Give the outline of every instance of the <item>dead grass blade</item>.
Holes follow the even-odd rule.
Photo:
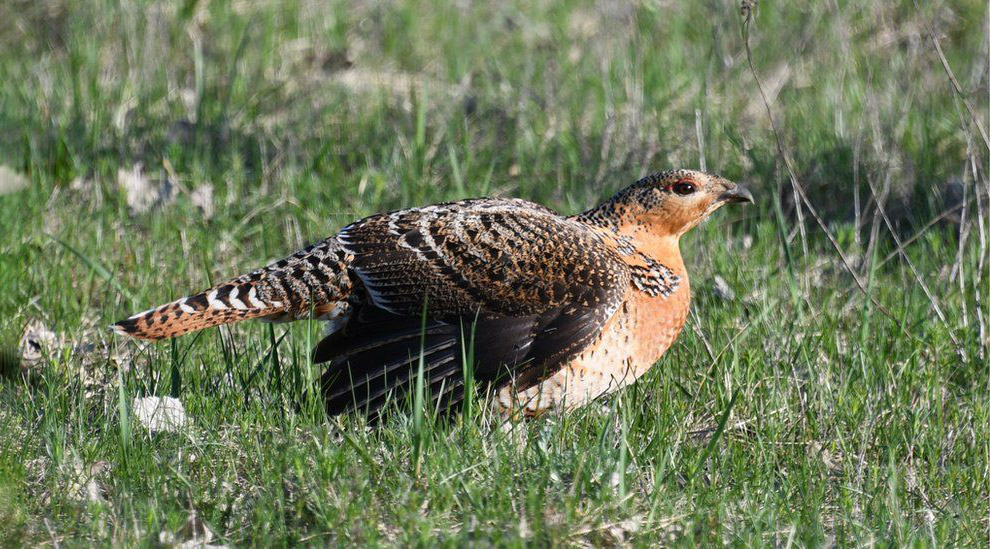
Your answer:
[[[867,183],[873,195],[879,212],[896,244],[896,245],[913,276],[927,298],[937,316],[945,327],[951,340],[956,347],[959,354],[965,360],[966,354],[955,333],[950,326],[944,313],[937,299],[932,293],[917,269],[904,250],[902,243],[883,205],[883,201],[877,196],[876,191],[871,178],[867,177]]]
[[[955,93],[965,106],[973,123],[977,128],[981,136],[988,151],[990,151],[990,138],[976,114],[972,106],[966,97],[947,60],[944,54],[939,40],[932,27],[930,22],[925,20],[925,29],[928,36],[932,41],[937,55]],[[915,1],[916,8],[920,11],[917,1]]]
[[[752,60],[749,29],[753,16],[753,8],[755,3],[751,0],[743,0],[741,11],[743,19],[743,36],[747,62],[758,88],[769,119],[777,150],[787,170],[793,188],[800,199],[808,209],[815,221],[839,256],[845,269],[853,278],[860,291],[870,300],[872,304],[888,318],[901,328],[904,333],[914,338],[897,318],[871,294],[821,217],[808,198],[803,187],[799,182],[789,158],[785,152],[771,107]]]

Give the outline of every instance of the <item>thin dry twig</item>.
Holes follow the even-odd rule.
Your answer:
[[[987,243],[986,226],[987,225],[984,213],[983,197],[978,188],[974,194],[976,199],[977,233],[980,247],[974,280],[974,301],[976,305],[975,309],[978,326],[978,335],[980,343],[980,360],[984,359],[987,348],[990,344],[990,340],[987,336],[987,330],[983,310],[980,304],[985,303],[981,295],[983,286],[979,282],[984,280],[984,270],[990,250]],[[970,153],[970,165],[975,181],[979,176],[979,171],[975,154]],[[990,203],[990,187],[988,187],[986,197]]]
[[[925,226],[920,229],[910,237],[897,245],[897,247],[881,260],[875,269],[880,269],[896,256],[900,255],[904,250],[927,232],[932,227],[950,215],[962,208],[964,204],[960,203],[949,208],[943,211],[930,220]]]
[[[715,360],[715,354],[707,338],[702,330],[698,326],[697,314],[692,310],[689,314],[691,321],[689,325],[692,330],[699,338],[701,340],[710,360],[714,362]]]
[[[741,11],[743,18],[743,33],[747,62],[762,98],[769,119],[772,132],[774,136],[777,150],[787,170],[793,188],[800,199],[808,209],[813,218],[839,256],[845,269],[853,278],[860,291],[869,299],[874,306],[901,328],[904,332],[908,333],[902,324],[870,293],[831,232],[810,201],[803,187],[798,180],[789,158],[786,154],[780,136],[770,105],[752,60],[749,29],[753,16],[753,9],[756,3],[752,0],[743,0]]]
[[[956,253],[956,259],[951,271],[949,279],[952,280],[952,273],[958,273],[958,282],[961,299],[960,301],[962,325],[965,330],[969,325],[967,302],[965,298],[966,292],[966,282],[964,254],[970,231],[970,225],[968,222],[968,203],[967,196],[968,186],[963,182],[962,187],[963,196],[962,199],[962,207],[960,215],[960,225],[959,238]],[[969,141],[968,135],[966,140]]]
[[[990,197],[990,186],[980,170],[971,130],[964,123],[960,123],[966,137],[968,158],[972,170],[976,203],[975,213],[980,247],[974,280],[975,308],[978,326],[981,358],[985,352],[987,341],[985,335],[986,330],[981,305],[981,283],[985,259],[987,255],[985,231],[985,215],[978,183],[982,179],[987,196]],[[932,21],[925,19],[924,24],[926,34],[931,40],[938,58],[955,95],[964,106],[972,123],[977,129],[986,151],[990,153],[990,139],[979,117],[969,101],[946,58]],[[956,261],[951,272],[958,275],[960,291],[963,296],[962,307],[963,326],[969,326],[969,321],[965,298],[966,288],[966,278],[963,272],[963,265],[964,248],[972,225],[966,223],[968,201],[965,197],[966,186],[963,186],[964,198],[960,205],[963,209],[960,224],[960,239]],[[920,9],[919,3],[915,0],[915,8]],[[959,113],[960,121],[964,117]]]
[[[932,41],[938,57],[955,93],[965,106],[973,123],[977,128],[981,136],[988,151],[990,151],[990,140],[987,133],[975,112],[972,106],[966,97],[947,60],[944,54],[939,40],[930,22],[925,19],[925,29],[927,34]],[[916,8],[920,10],[917,1],[915,1]]]
[[[950,326],[946,317],[937,299],[932,293],[909,257],[904,251],[899,237],[883,206],[881,201],[877,197],[875,188],[870,177],[868,175],[867,183],[876,201],[876,205],[889,231],[901,253],[903,259],[907,264],[914,278],[926,296],[937,316],[945,327],[951,340],[956,347],[959,354],[965,360],[966,354],[957,337]]]

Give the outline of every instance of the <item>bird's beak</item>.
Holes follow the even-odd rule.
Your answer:
[[[753,203],[754,199],[752,194],[749,189],[742,185],[736,184],[733,188],[724,192],[719,195],[718,200],[728,202],[744,202]]]

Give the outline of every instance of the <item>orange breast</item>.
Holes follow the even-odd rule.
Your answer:
[[[506,408],[520,408],[528,414],[537,414],[549,408],[571,409],[582,406],[597,397],[632,383],[650,369],[671,345],[681,331],[689,311],[690,295],[687,277],[683,275],[681,284],[673,294],[667,297],[651,297],[630,287],[623,304],[607,323],[596,341],[564,367],[538,385],[523,391],[516,391],[511,386],[503,388],[498,395],[498,403]]]
[[[644,364],[648,370],[676,340],[689,314],[690,302],[690,291],[687,277],[684,277],[679,288],[668,298],[646,296],[640,293],[634,298],[637,330],[636,345],[636,355],[638,364]]]

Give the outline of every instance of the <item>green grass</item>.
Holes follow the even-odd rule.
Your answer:
[[[738,6],[731,2],[535,3],[326,2],[17,2],[0,5],[0,163],[26,175],[30,186],[0,201],[0,544],[157,544],[163,532],[178,536],[193,513],[228,544],[654,544],[985,544],[990,534],[990,381],[987,150],[943,69],[925,29],[934,23],[945,55],[983,126],[988,127],[986,3],[762,3],[752,31],[753,58],[799,180],[887,318],[859,289],[805,209],[805,232],[799,231],[791,188],[745,55]],[[103,329],[111,321],[275,259],[374,211],[478,195],[524,196],[572,214],[651,170],[702,165],[755,188],[757,207],[726,209],[687,237],[682,248],[692,276],[693,312],[683,335],[652,372],[631,388],[576,412],[522,423],[517,435],[492,427],[484,405],[449,421],[401,410],[381,428],[367,430],[359,417],[326,418],[306,395],[320,372],[307,358],[320,326],[247,324],[142,348]],[[134,396],[177,396],[192,419],[182,434],[148,434],[131,415]],[[153,185],[169,180],[173,198],[143,214],[131,212],[117,175],[139,163]],[[57,342],[43,359],[17,372],[16,343],[33,320],[55,331]],[[899,239],[913,239],[898,257],[890,231],[877,211],[871,187],[880,195]],[[208,219],[192,200],[192,190],[210,184],[216,213]],[[929,228],[924,225],[961,200],[964,207]],[[735,294],[728,299],[714,290],[718,275]],[[921,279],[946,316],[939,321]]]

